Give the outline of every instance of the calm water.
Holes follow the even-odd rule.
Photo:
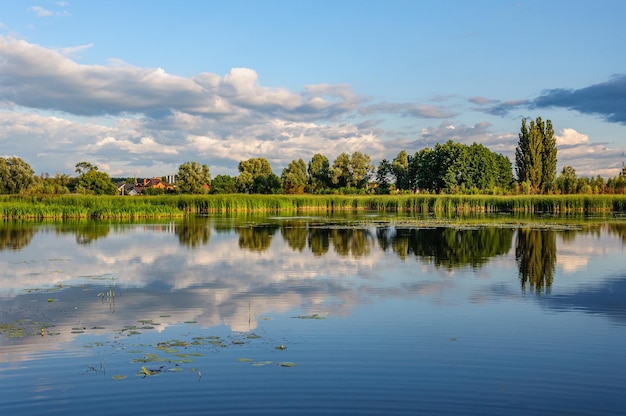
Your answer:
[[[78,414],[338,414],[562,414],[595,415],[624,414],[626,402],[626,221],[586,222],[579,226],[551,219],[530,223],[507,217],[481,225],[371,215],[355,217],[215,217],[156,223],[4,223],[0,228],[0,407],[3,415]]]

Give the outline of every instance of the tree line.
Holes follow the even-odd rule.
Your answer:
[[[508,157],[494,152],[479,143],[467,145],[450,141],[410,153],[403,149],[393,160],[382,159],[375,167],[369,155],[360,152],[340,153],[332,163],[324,154],[317,153],[307,162],[301,159],[291,161],[278,177],[273,171],[270,162],[264,158],[251,158],[238,163],[238,176],[218,175],[212,178],[208,165],[190,160],[180,165],[176,177],[175,192],[191,194],[216,193],[303,194],[380,194],[401,193],[522,194],[624,193],[626,189],[626,167],[617,176],[606,180],[601,177],[578,177],[573,167],[565,166],[557,177],[557,150],[552,121],[539,118],[528,123],[523,118],[515,154],[515,178],[512,164]],[[83,194],[115,194],[118,190],[110,176],[89,162],[76,163],[76,177],[62,174],[36,176],[29,164],[17,157],[0,158],[0,194],[24,193],[60,194],[73,192]],[[158,193],[166,191],[151,189],[148,193]]]

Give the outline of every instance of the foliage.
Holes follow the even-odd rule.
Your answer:
[[[76,172],[80,174],[76,181],[75,190],[78,194],[101,195],[112,195],[116,194],[117,190],[109,175],[104,172],[98,171],[98,167],[87,162],[79,162],[76,166]]]
[[[581,213],[626,212],[626,195],[548,195],[544,196],[452,195],[413,194],[399,195],[248,195],[244,194],[214,195],[175,195],[123,197],[119,196],[69,195],[16,195],[0,197],[0,217],[16,219],[23,218],[122,218],[178,216],[216,212],[255,212],[259,211],[280,212],[317,211],[328,212],[348,210],[409,211],[419,213],[496,212],[539,213]]]
[[[25,191],[35,182],[34,172],[30,165],[22,159],[17,157],[9,157],[7,158],[0,158],[0,193],[5,194],[17,194]]]
[[[552,124],[549,119],[545,124],[539,116],[535,121],[530,120],[530,126],[527,126],[526,119],[522,119],[522,124],[519,135],[519,139],[515,154],[517,179],[519,183],[528,182],[533,192],[541,192],[546,193],[553,190],[556,178],[557,152]]]
[[[180,165],[176,179],[176,183],[177,191],[181,193],[194,194],[203,194],[207,193],[211,184],[211,177],[209,167],[205,164],[201,165],[197,162],[193,161],[193,162],[188,161]]]
[[[402,150],[393,160],[391,164],[391,169],[393,174],[395,178],[395,185],[396,189],[401,190],[408,190],[412,187],[409,178],[409,168],[410,158],[408,154],[405,150]]]
[[[239,162],[238,169],[240,173],[237,177],[237,182],[238,190],[243,193],[266,193],[266,192],[262,192],[257,188],[261,187],[264,191],[268,188],[267,183],[270,175],[273,175],[272,169],[269,161],[264,158],[252,158]],[[274,181],[272,177],[272,182]]]
[[[303,159],[299,159],[291,162],[283,171],[281,177],[284,190],[286,194],[300,194],[304,193],[308,178],[307,177],[307,166]]]
[[[215,194],[237,193],[237,185],[236,180],[234,177],[227,175],[218,175],[212,180],[212,184],[210,193]]]
[[[54,177],[50,177],[46,174],[36,177],[34,183],[30,189],[30,193],[47,194],[55,194],[57,195],[70,193],[69,186],[71,179],[69,175],[56,173]]]
[[[425,148],[418,152],[409,160],[407,181],[409,185],[423,191],[439,193],[473,193],[491,191],[498,189],[509,190],[512,182],[511,162],[505,156],[492,152],[482,145],[474,143],[470,146],[449,141],[444,144],[436,144],[433,149]]]
[[[315,154],[309,163],[307,168],[309,185],[308,189],[310,193],[321,193],[332,185],[332,180],[330,174],[330,166],[328,158],[326,156],[319,154]]]
[[[333,185],[337,188],[348,188],[352,187],[358,189],[362,189],[366,187],[374,170],[374,166],[370,160],[370,156],[359,152],[354,152],[351,156],[344,152],[337,156],[330,170],[330,175]]]
[[[377,188],[376,189],[377,193],[382,194],[389,194],[390,190],[391,178],[392,172],[392,165],[387,159],[383,159],[378,166],[376,177]]]

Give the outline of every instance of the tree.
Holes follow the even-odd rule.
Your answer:
[[[227,175],[218,175],[212,180],[210,193],[215,194],[220,194],[237,193],[237,185],[236,180],[234,177]]]
[[[176,183],[177,191],[181,193],[194,194],[203,194],[208,192],[211,184],[211,177],[209,167],[205,164],[201,165],[197,162],[193,161],[193,162],[188,161],[180,165],[176,178]]]
[[[391,163],[386,159],[382,159],[378,166],[376,178],[377,186],[377,193],[382,194],[389,194],[390,190],[390,177],[393,171]]]
[[[266,180],[272,174],[273,174],[270,163],[266,158],[252,158],[239,162],[238,169],[240,173],[237,178],[237,185],[240,192],[247,193],[257,193],[255,186],[255,182],[260,176],[264,176]]]
[[[36,176],[36,180],[34,184],[31,188],[33,193],[48,194],[65,194],[69,193],[69,186],[71,179],[69,175],[65,174],[60,174],[56,173],[54,177],[50,177],[46,174],[42,175],[38,178]]]
[[[553,192],[556,178],[557,166],[557,157],[556,138],[555,138],[551,120],[547,120],[544,128],[541,123],[541,118],[537,118],[537,124],[539,127],[542,134],[543,143],[542,164],[543,162],[542,173],[542,179],[541,184],[543,193]]]
[[[391,164],[392,172],[395,178],[395,185],[396,189],[401,190],[406,190],[410,189],[409,170],[409,162],[410,158],[406,151],[402,150],[393,160]]]
[[[76,166],[76,172],[80,174],[76,182],[75,192],[83,194],[100,195],[113,195],[117,193],[117,189],[110,177],[107,173],[98,171],[98,167],[85,162],[79,162]]]
[[[571,194],[576,193],[577,179],[576,170],[570,165],[563,167],[562,172],[556,180],[556,187],[561,193],[566,194]]]
[[[520,185],[525,183],[535,192],[548,192],[553,189],[556,176],[557,152],[555,139],[551,121],[549,119],[545,124],[539,116],[535,121],[530,120],[530,127],[527,126],[526,119],[522,119],[522,126],[520,130],[518,145],[515,153],[517,178]]]
[[[78,162],[75,166],[75,172],[80,175],[92,171],[97,171],[98,167],[88,162],[84,161],[80,162]]]
[[[319,193],[330,187],[332,183],[330,175],[330,166],[328,158],[320,154],[315,154],[308,165],[309,187],[309,191],[313,193]]]
[[[19,157],[10,157],[6,158],[0,158],[0,193],[7,194],[16,194],[26,191],[35,181],[34,172],[30,165]]]
[[[283,169],[281,177],[285,193],[290,194],[303,194],[307,183],[307,166],[303,159],[298,160],[294,160],[284,169]]]
[[[374,166],[370,160],[370,156],[359,152],[355,152],[350,156],[344,152],[336,158],[330,171],[333,184],[338,188],[349,188],[364,189],[368,183],[371,176],[374,170]]]

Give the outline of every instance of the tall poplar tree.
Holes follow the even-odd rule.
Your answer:
[[[535,121],[530,120],[530,126],[527,126],[526,119],[522,119],[522,124],[519,135],[519,141],[516,149],[515,156],[517,179],[520,184],[526,183],[534,192],[547,192],[553,189],[556,178],[556,165],[557,161],[556,157],[557,151],[552,124],[549,119],[545,124],[539,116]]]
[[[551,120],[546,120],[545,129],[543,129],[543,154],[542,189],[544,193],[550,192],[554,190],[556,180],[557,164],[557,157],[556,138],[555,138]],[[541,119],[538,117],[538,124]]]

